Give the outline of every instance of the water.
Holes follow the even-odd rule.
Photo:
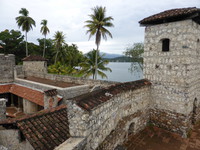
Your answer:
[[[138,80],[143,78],[143,74],[142,71],[131,73],[132,72],[128,69],[131,67],[131,63],[129,62],[111,62],[106,66],[112,69],[112,72],[104,72],[107,76],[109,78],[105,79],[107,78],[102,79],[99,75],[97,78],[97,79],[102,80],[114,81],[121,82],[125,82]]]

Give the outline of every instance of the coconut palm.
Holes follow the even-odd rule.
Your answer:
[[[47,19],[46,21],[45,19],[41,21],[41,25],[42,25],[40,32],[43,34],[45,38],[44,39],[44,44],[43,57],[45,56],[45,52],[46,42],[46,36],[50,31],[47,26]]]
[[[56,64],[59,51],[60,51],[64,50],[62,48],[63,44],[65,44],[65,34],[64,36],[63,32],[59,31],[57,31],[54,36],[54,40],[53,38],[55,49],[56,47],[56,52],[54,64]]]
[[[33,26],[36,26],[35,21],[30,17],[29,16],[29,11],[25,8],[21,8],[21,11],[20,9],[19,14],[21,14],[21,16],[16,17],[16,21],[19,28],[21,27],[23,32],[24,31],[25,31],[26,43],[26,56],[28,56],[28,52],[27,39],[27,34],[32,28],[33,30]]]
[[[87,35],[89,32],[89,39],[93,36],[95,36],[95,43],[97,47],[96,55],[95,60],[95,79],[97,79],[97,60],[98,56],[97,55],[99,50],[99,46],[101,41],[101,37],[103,37],[103,39],[107,40],[107,35],[112,38],[112,34],[105,28],[108,27],[112,27],[114,26],[111,21],[114,18],[110,17],[112,16],[106,17],[106,9],[105,7],[97,6],[92,9],[93,13],[94,14],[89,15],[90,19],[90,20],[85,21],[85,23],[88,23],[84,26],[88,28],[88,29],[86,33]]]
[[[83,77],[88,77],[92,76],[94,80],[95,76],[96,68],[97,68],[97,73],[99,75],[103,78],[107,78],[106,74],[103,72],[101,71],[108,71],[112,72],[113,71],[109,68],[104,66],[107,65],[109,62],[108,61],[103,59],[103,57],[104,55],[99,56],[99,51],[95,50],[93,50],[86,54],[87,59],[86,61],[79,64],[80,65],[82,69],[81,68],[80,74],[83,74]],[[96,52],[98,57],[97,60],[97,67],[96,66]]]

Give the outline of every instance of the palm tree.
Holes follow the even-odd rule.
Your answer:
[[[94,80],[95,76],[96,68],[97,68],[97,72],[102,78],[107,78],[106,74],[101,71],[108,71],[112,72],[113,71],[109,68],[104,66],[107,65],[109,62],[108,61],[103,59],[103,57],[104,55],[99,56],[99,51],[95,50],[93,50],[86,54],[87,59],[86,61],[79,64],[82,68],[80,72],[81,75],[82,73],[84,77],[88,77],[92,76]],[[98,57],[97,60],[97,67],[96,66],[96,52]]]
[[[40,32],[45,36],[44,40],[44,44],[43,57],[45,56],[45,52],[46,40],[46,36],[50,31],[47,26],[47,19],[46,21],[45,19],[41,21],[41,25],[42,25]]]
[[[52,41],[54,41],[54,45],[56,49],[55,61],[54,64],[56,64],[59,51],[62,51],[63,50],[62,47],[65,42],[65,34],[64,36],[63,32],[59,31],[57,31],[54,36],[54,40]]]
[[[86,22],[84,23],[88,23],[84,26],[88,28],[86,34],[89,33],[89,39],[93,36],[95,35],[95,43],[97,47],[96,55],[95,60],[95,79],[97,79],[97,56],[99,48],[100,43],[101,41],[101,37],[103,37],[103,39],[107,40],[107,35],[111,37],[112,39],[112,34],[104,27],[111,27],[115,26],[110,21],[114,19],[111,16],[107,17],[106,16],[106,8],[101,6],[99,7],[97,6],[92,9],[93,10],[93,14],[89,15],[89,16],[91,20],[84,21]]]
[[[35,22],[32,18],[27,15],[29,15],[29,11],[25,8],[21,8],[21,11],[20,9],[19,14],[21,14],[21,16],[16,17],[16,21],[19,28],[21,27],[23,32],[24,31],[25,31],[26,41],[26,56],[28,56],[28,52],[27,41],[27,32],[28,32],[32,29],[34,28],[31,26],[36,26],[35,23]]]

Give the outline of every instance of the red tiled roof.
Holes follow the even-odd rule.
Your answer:
[[[38,90],[33,90],[33,89],[21,86],[14,84],[13,83],[12,87],[11,87],[9,92],[16,95],[28,100],[41,106],[44,106],[44,97],[43,92],[37,91]]]
[[[32,102],[41,106],[44,106],[44,93],[40,91],[39,91],[26,87],[15,84],[11,84],[7,85],[0,85],[0,94],[5,93],[11,93],[23,98]],[[59,101],[63,98],[58,98],[58,102]]]
[[[48,60],[41,56],[32,55],[30,55],[22,59],[24,61],[46,61]]]
[[[34,149],[41,150],[52,150],[57,146],[64,142],[65,141],[70,137],[68,119],[67,113],[67,109],[66,105],[60,105],[60,106],[38,112],[32,115],[28,115],[21,118],[15,119],[8,119],[1,121],[0,120],[0,125],[13,124],[15,124],[23,134],[33,147]]]
[[[142,25],[145,25],[158,24],[166,22],[171,22],[175,21],[184,20],[189,18],[194,20],[195,21],[200,24],[200,9],[195,7],[191,7],[187,8],[181,8],[168,10],[154,15],[148,17],[143,19],[144,20],[142,20],[138,22]]]
[[[152,84],[147,80],[145,79],[142,80],[140,80],[131,82],[121,83],[111,86],[107,88],[95,91],[91,93],[80,96],[77,97],[72,99],[72,100],[76,101],[76,104],[80,107],[88,111],[89,111],[96,107],[112,98],[112,96],[117,95],[119,93],[126,91],[133,90],[141,88],[145,86],[148,86]]]
[[[12,84],[7,84],[9,85],[0,85],[0,94],[5,93],[9,93],[10,87],[11,89]]]

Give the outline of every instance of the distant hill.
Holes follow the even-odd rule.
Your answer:
[[[109,59],[118,57],[122,57],[124,55],[118,54],[112,54],[108,53],[100,52],[101,55],[104,54],[106,55],[102,58],[108,58]]]
[[[103,58],[106,59],[110,62],[132,62],[132,61],[130,57],[122,56],[122,57],[108,58]]]

